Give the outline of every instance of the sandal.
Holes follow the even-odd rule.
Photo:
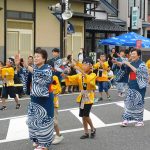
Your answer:
[[[48,148],[40,146],[38,146],[38,147],[33,150],[48,150]]]

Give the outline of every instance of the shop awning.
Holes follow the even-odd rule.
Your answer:
[[[95,18],[95,17],[89,14],[77,12],[73,12],[73,17],[85,18],[86,19],[91,19]]]
[[[89,20],[91,21],[86,21],[86,31],[91,32],[108,32],[106,33],[110,32],[108,33],[112,32],[110,33],[115,32],[126,32],[128,31],[124,28],[108,20]]]

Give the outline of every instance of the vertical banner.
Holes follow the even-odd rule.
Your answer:
[[[139,16],[138,7],[132,7],[131,12],[131,29],[134,30],[138,30],[138,26]]]
[[[136,43],[136,48],[139,49],[142,47],[142,40],[137,40]]]
[[[89,55],[92,59],[94,62],[95,64],[96,62],[96,52],[90,52]]]

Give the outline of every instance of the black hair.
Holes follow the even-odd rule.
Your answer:
[[[116,49],[114,48],[112,48],[111,51],[112,53],[112,50],[115,50],[116,53]]]
[[[142,55],[142,51],[139,49],[134,48],[134,49],[131,50],[131,53],[135,51],[136,51],[138,56],[141,56]]]
[[[119,52],[119,53],[124,52],[125,54],[125,50],[121,49]]]
[[[28,59],[31,58],[33,59],[33,56],[29,55],[31,56],[28,56]]]
[[[88,63],[93,65],[94,63],[91,57],[87,57],[83,60],[83,64],[84,62],[87,63]]]
[[[67,60],[70,60],[72,56],[73,55],[68,55],[67,58]]]
[[[11,58],[7,58],[9,59],[11,64],[14,64],[15,63],[13,58],[9,57]]]
[[[59,52],[61,51],[57,48],[55,48],[51,51],[54,52],[60,53]]]
[[[43,49],[39,47],[35,49],[35,53],[41,54],[43,59],[45,59],[45,64],[47,61],[48,55],[46,50]]]
[[[106,56],[106,54],[102,52],[101,51],[100,56],[102,55]]]

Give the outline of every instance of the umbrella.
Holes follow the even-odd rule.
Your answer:
[[[113,37],[99,41],[99,44],[105,45],[109,45],[122,46],[136,47],[136,44],[137,40],[141,40],[142,42],[142,43],[141,47],[144,48],[150,48],[150,39],[149,39],[138,34],[133,32],[128,32],[130,33],[126,33],[119,36]]]

